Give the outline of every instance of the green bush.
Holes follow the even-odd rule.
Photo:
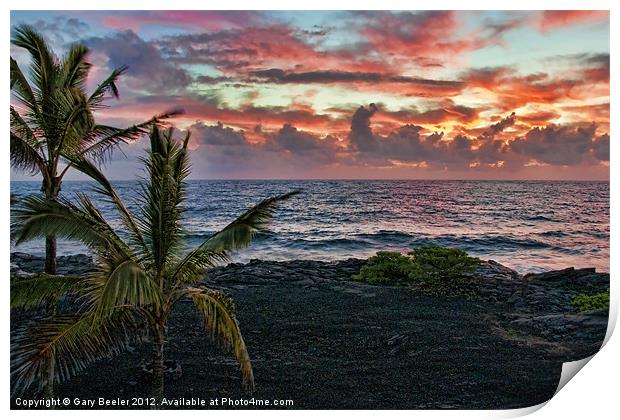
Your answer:
[[[610,300],[609,289],[607,291],[595,294],[579,294],[574,297],[572,301],[573,305],[576,306],[579,312],[585,312],[595,310],[608,309]]]
[[[477,258],[471,257],[464,251],[456,248],[450,248],[435,246],[427,246],[418,248],[409,253],[415,264],[419,266],[423,277],[418,280],[429,281],[442,281],[456,278],[474,272],[481,261]]]
[[[395,252],[379,251],[376,255],[369,258],[358,274],[351,276],[355,280],[362,281],[374,284],[394,285],[407,284],[409,281],[411,271],[414,269],[414,264],[411,258],[400,253]]]
[[[471,257],[465,252],[459,249],[428,246],[415,249],[407,255],[396,252],[379,252],[374,256],[369,258],[358,274],[351,277],[355,280],[367,282],[373,284],[416,286],[420,288],[436,294],[446,295],[451,294],[465,294],[460,284],[465,275],[473,272],[480,263],[479,259]]]

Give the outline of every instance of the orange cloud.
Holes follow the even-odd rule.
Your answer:
[[[543,31],[548,31],[554,29],[576,24],[609,21],[609,11],[603,10],[549,10],[541,12],[538,22],[539,29]]]

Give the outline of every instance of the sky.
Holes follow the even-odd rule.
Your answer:
[[[192,179],[526,179],[609,180],[609,13],[605,11],[438,11],[387,12],[341,11],[310,12],[242,11],[12,11],[11,25],[30,24],[40,30],[60,57],[72,42],[82,42],[90,48],[91,73],[87,84],[91,90],[115,68],[129,66],[119,83],[120,99],[109,98],[107,109],[96,111],[97,122],[122,126],[136,124],[169,109],[183,109],[185,113],[171,121],[179,131],[191,131]],[[137,159],[148,145],[144,139],[122,147],[105,166],[104,171],[111,179],[134,179],[143,173]],[[30,61],[24,50],[11,46],[11,54],[24,69]],[[27,174],[11,172],[12,180],[31,179]],[[80,179],[79,174],[69,172],[67,179]]]

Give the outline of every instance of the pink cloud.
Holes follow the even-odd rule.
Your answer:
[[[171,11],[152,11],[136,13],[127,12],[125,13],[118,13],[105,17],[102,22],[103,25],[113,29],[123,30],[130,29],[136,31],[147,25],[157,25],[183,28],[192,27],[196,29],[212,31],[218,31],[242,26],[254,23],[259,19],[256,12],[246,11],[190,11],[175,10]]]
[[[548,10],[541,12],[538,22],[539,29],[542,31],[546,31],[576,24],[602,21],[600,22],[609,21],[609,11],[603,10]]]

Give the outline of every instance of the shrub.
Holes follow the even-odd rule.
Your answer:
[[[409,253],[412,257],[415,264],[421,268],[421,272],[424,276],[419,280],[428,281],[442,281],[459,277],[474,272],[481,261],[477,258],[471,257],[464,251],[456,248],[448,248],[436,246],[426,246],[418,248]]]
[[[467,294],[461,284],[466,274],[473,273],[481,260],[471,257],[463,250],[434,246],[418,248],[406,255],[396,252],[379,252],[374,256],[369,258],[358,274],[352,276],[353,280],[364,281],[373,284],[416,286],[431,293],[443,295],[458,294]]]
[[[379,251],[376,255],[369,258],[358,274],[351,276],[354,280],[367,282],[373,284],[396,285],[407,284],[409,280],[411,271],[414,269],[414,264],[411,258],[398,252]]]
[[[574,297],[572,301],[572,304],[577,307],[579,312],[584,312],[596,310],[608,309],[610,299],[609,290],[600,293],[592,294],[579,294]]]

